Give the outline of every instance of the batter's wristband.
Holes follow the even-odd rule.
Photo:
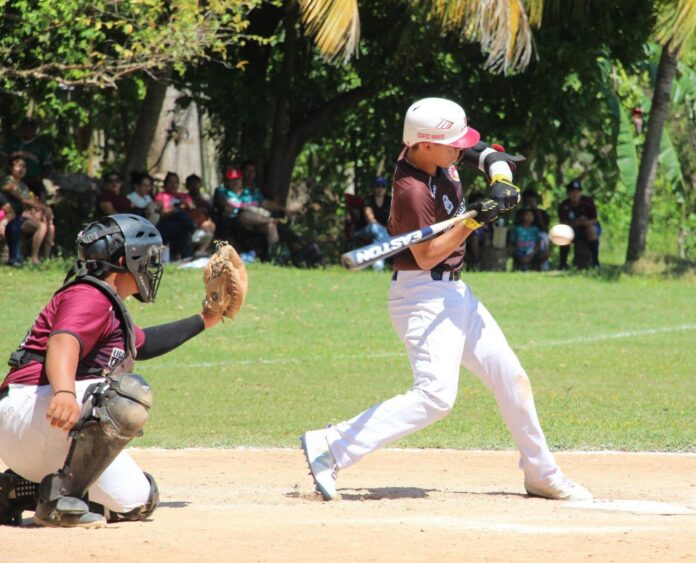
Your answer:
[[[512,178],[507,176],[503,174],[498,174],[494,176],[491,179],[490,183],[491,185],[497,182],[506,183],[504,184],[512,185]],[[513,187],[517,189],[514,185]]]
[[[481,227],[483,224],[479,222],[472,218],[467,218],[463,223],[464,227],[473,231]]]

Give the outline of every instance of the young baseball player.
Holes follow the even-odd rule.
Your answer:
[[[220,315],[202,313],[164,325],[143,329],[134,325],[122,300],[131,295],[144,302],[154,301],[162,273],[162,237],[149,221],[133,214],[108,216],[87,226],[77,237],[78,258],[62,285],[39,315],[19,347],[9,358],[11,369],[0,387],[0,458],[12,470],[0,475],[0,524],[21,525],[22,510],[35,510],[35,523],[55,527],[103,527],[107,521],[147,519],[160,502],[154,477],[141,470],[124,449],[131,439],[142,434],[154,394],[144,378],[133,372],[133,361],[154,358],[173,349],[218,322]]]
[[[525,488],[530,495],[553,499],[591,499],[591,493],[562,474],[548,447],[538,419],[528,377],[495,320],[460,278],[467,237],[476,229],[496,219],[500,212],[513,208],[519,201],[518,189],[512,184],[512,173],[509,163],[518,160],[479,141],[479,133],[468,126],[464,110],[454,102],[439,98],[426,98],[413,104],[406,113],[403,134],[404,149],[398,159],[393,179],[393,197],[388,227],[391,236],[421,228],[463,213],[465,208],[462,190],[456,167],[457,161],[483,172],[492,184],[487,198],[469,207],[478,211],[476,218],[463,221],[437,238],[413,246],[394,257],[394,270],[388,296],[388,307],[393,326],[406,348],[412,369],[413,384],[410,390],[383,402],[350,419],[324,429],[307,432],[300,438],[316,487],[326,501],[336,498],[336,473],[352,465],[371,452],[433,423],[447,415],[452,410],[457,394],[460,365],[474,373],[494,394],[502,416],[519,450]]]

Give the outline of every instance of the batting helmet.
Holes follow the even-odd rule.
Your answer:
[[[466,115],[462,107],[452,101],[441,98],[425,98],[416,102],[408,109],[405,117],[403,133],[403,141],[406,146],[411,146],[421,142],[428,142],[451,146],[461,149],[472,147],[480,140],[480,133],[468,126]]]
[[[99,277],[108,272],[130,272],[134,278],[139,291],[134,297],[143,302],[152,302],[155,298],[163,270],[161,259],[163,243],[160,233],[148,220],[133,214],[114,214],[100,219],[87,225],[77,236],[77,244],[78,262],[75,269],[78,277],[85,275]],[[125,266],[118,265],[121,257],[125,257]]]

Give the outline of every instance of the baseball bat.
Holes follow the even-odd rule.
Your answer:
[[[477,211],[471,210],[462,215],[450,218],[414,231],[394,236],[384,240],[375,242],[345,253],[341,257],[341,264],[349,270],[358,270],[366,267],[378,261],[392,256],[415,244],[429,240],[452,227],[456,223],[476,216]]]

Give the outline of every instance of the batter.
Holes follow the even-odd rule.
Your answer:
[[[415,230],[463,213],[466,208],[456,165],[459,161],[484,173],[491,184],[490,198],[469,207],[478,211],[478,217],[461,222],[437,238],[411,247],[394,257],[394,270],[388,296],[388,308],[393,326],[406,348],[412,369],[413,383],[411,389],[334,426],[304,433],[301,440],[316,487],[326,501],[337,498],[336,473],[349,467],[371,452],[442,419],[453,409],[457,394],[460,365],[474,373],[495,396],[500,412],[519,450],[525,489],[531,495],[552,499],[583,500],[592,498],[591,494],[562,473],[548,447],[539,422],[528,377],[495,320],[460,278],[467,237],[475,230],[517,205],[520,195],[512,182],[511,158],[479,141],[480,134],[468,126],[464,110],[456,103],[440,98],[426,98],[413,104],[406,112],[403,135],[404,149],[398,159],[393,179],[393,196],[388,227],[391,236]]]

